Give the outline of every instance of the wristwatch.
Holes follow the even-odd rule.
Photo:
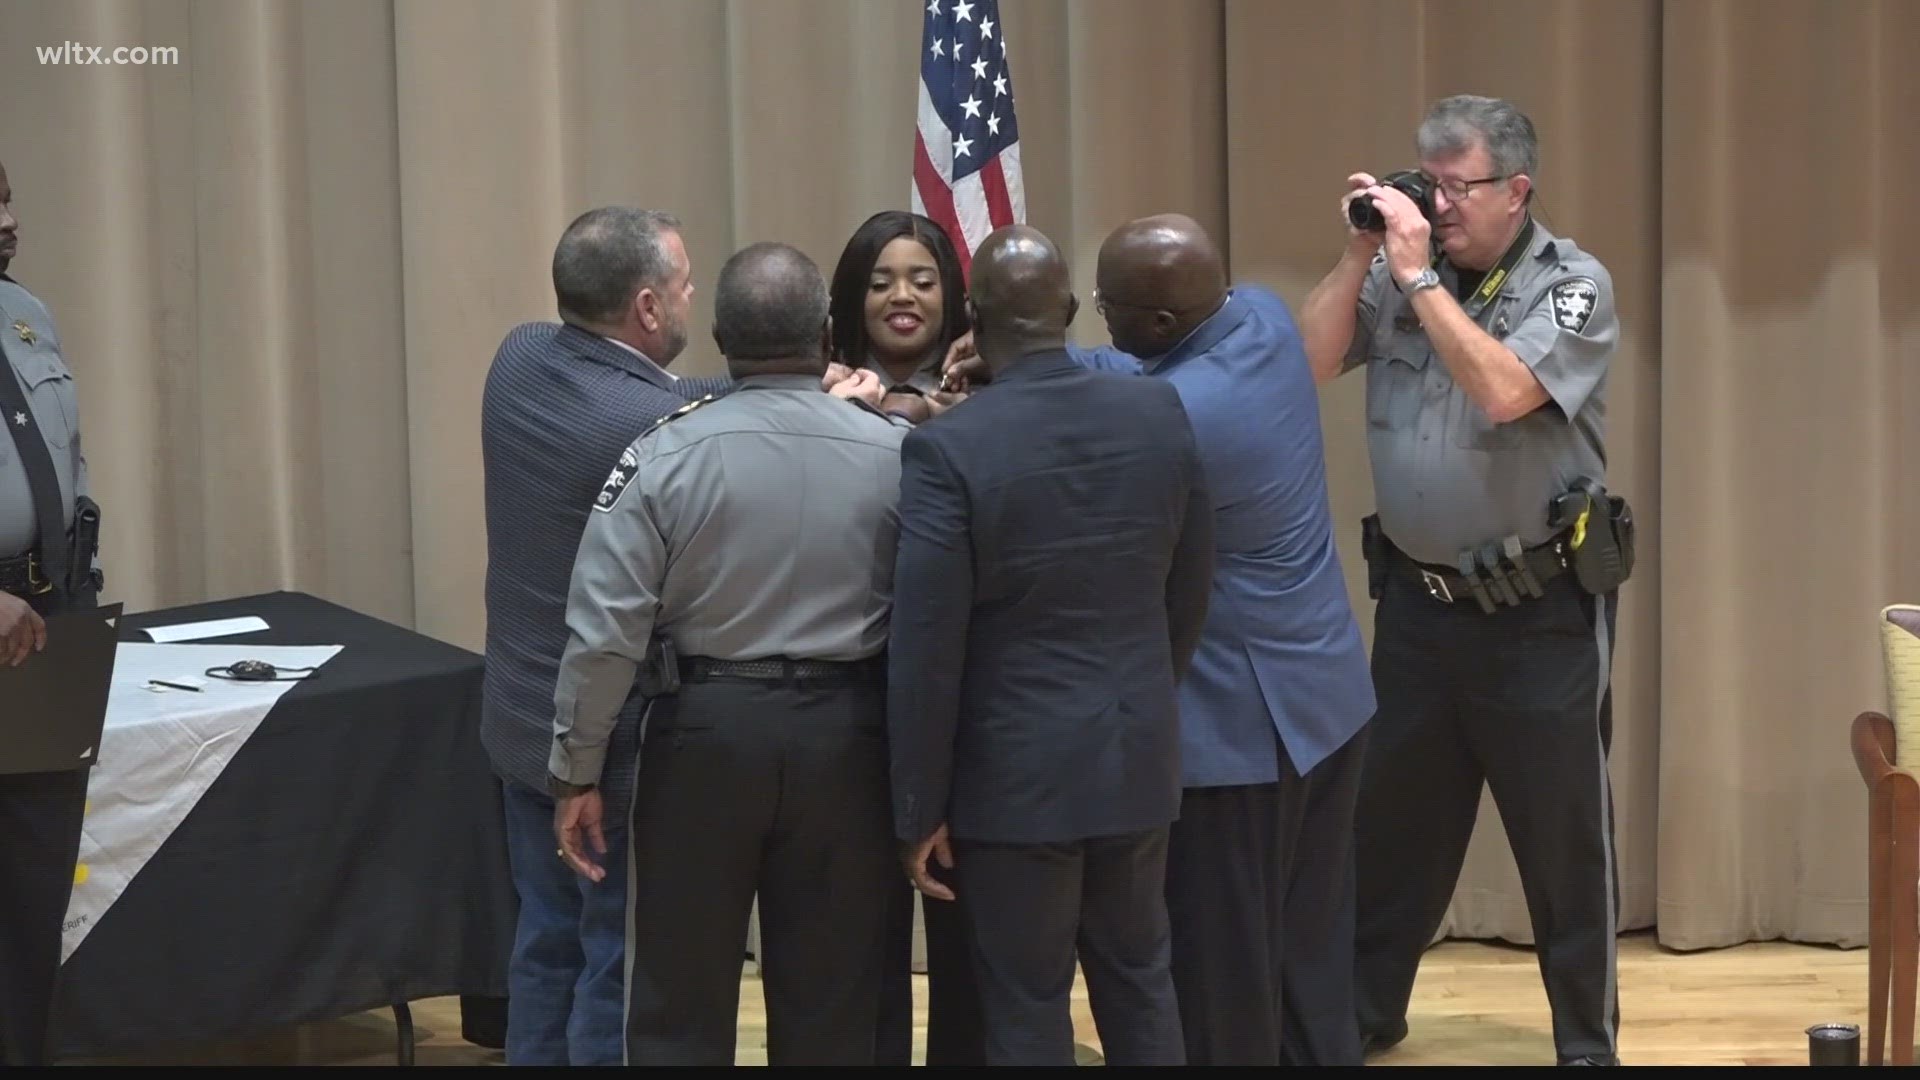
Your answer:
[[[553,798],[565,798],[579,796],[594,790],[597,785],[591,784],[576,785],[568,783],[550,774],[547,779],[548,793]]]
[[[1438,287],[1441,283],[1441,279],[1435,270],[1430,266],[1425,269],[1410,282],[1400,288],[1408,296],[1428,288]]]

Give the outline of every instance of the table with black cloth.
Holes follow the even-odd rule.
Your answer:
[[[517,903],[509,872],[500,793],[479,740],[480,656],[302,593],[278,592],[122,617],[122,642],[144,642],[143,627],[258,615],[270,628],[257,633],[212,639],[224,644],[344,646],[316,675],[289,688],[186,817],[156,850],[63,966],[53,1014],[53,1054],[60,1059],[124,1054],[175,1043],[221,1040],[393,1006],[402,1026],[401,1061],[411,1062],[409,1001],[459,995],[467,1040],[497,1047]]]

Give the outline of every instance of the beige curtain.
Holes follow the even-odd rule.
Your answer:
[[[1625,330],[1610,392],[1611,471],[1642,520],[1641,571],[1624,592],[1615,687],[1615,774],[1623,884],[1622,921],[1680,949],[1776,938],[1855,945],[1864,942],[1862,796],[1845,748],[1852,714],[1884,705],[1873,615],[1882,602],[1920,599],[1920,493],[1903,469],[1920,403],[1920,218],[1910,180],[1920,168],[1919,5],[1900,0],[1362,0],[1002,0],[1021,127],[1030,220],[1067,246],[1087,293],[1099,240],[1129,216],[1177,208],[1216,229],[1240,277],[1272,283],[1297,304],[1339,250],[1335,202],[1346,173],[1409,164],[1413,124],[1434,96],[1469,90],[1517,99],[1541,129],[1543,213],[1611,267]],[[137,609],[280,588],[301,589],[472,648],[482,641],[482,523],[476,417],[482,379],[497,340],[516,321],[552,317],[547,258],[565,220],[599,202],[671,207],[687,218],[699,285],[737,245],[772,237],[800,244],[826,268],[868,212],[907,205],[921,3],[910,0],[6,0],[0,41],[0,150],[24,225],[15,274],[53,306],[78,375],[92,476],[107,519],[110,596]],[[1444,933],[1530,942],[1518,881],[1489,801]],[[1325,433],[1344,558],[1367,627],[1356,521],[1371,507],[1358,379],[1325,391]],[[178,67],[40,64],[37,45],[175,46]],[[684,370],[717,370],[712,343],[696,333]],[[1091,342],[1102,332],[1089,304],[1078,330]]]

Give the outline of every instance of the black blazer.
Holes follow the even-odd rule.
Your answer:
[[[1021,358],[963,404],[909,434],[903,444],[899,540],[889,658],[889,714],[896,834],[919,842],[945,821],[954,837],[1012,843],[1057,842],[1157,828],[1176,819],[1182,790],[1176,689],[1201,631],[1212,581],[1212,513],[1191,428],[1177,392],[1166,382],[1084,369],[1061,350]]]

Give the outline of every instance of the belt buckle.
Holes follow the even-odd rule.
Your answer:
[[[1421,574],[1424,583],[1430,596],[1444,603],[1453,603],[1455,599],[1445,581],[1442,577],[1430,571],[1422,569]]]

